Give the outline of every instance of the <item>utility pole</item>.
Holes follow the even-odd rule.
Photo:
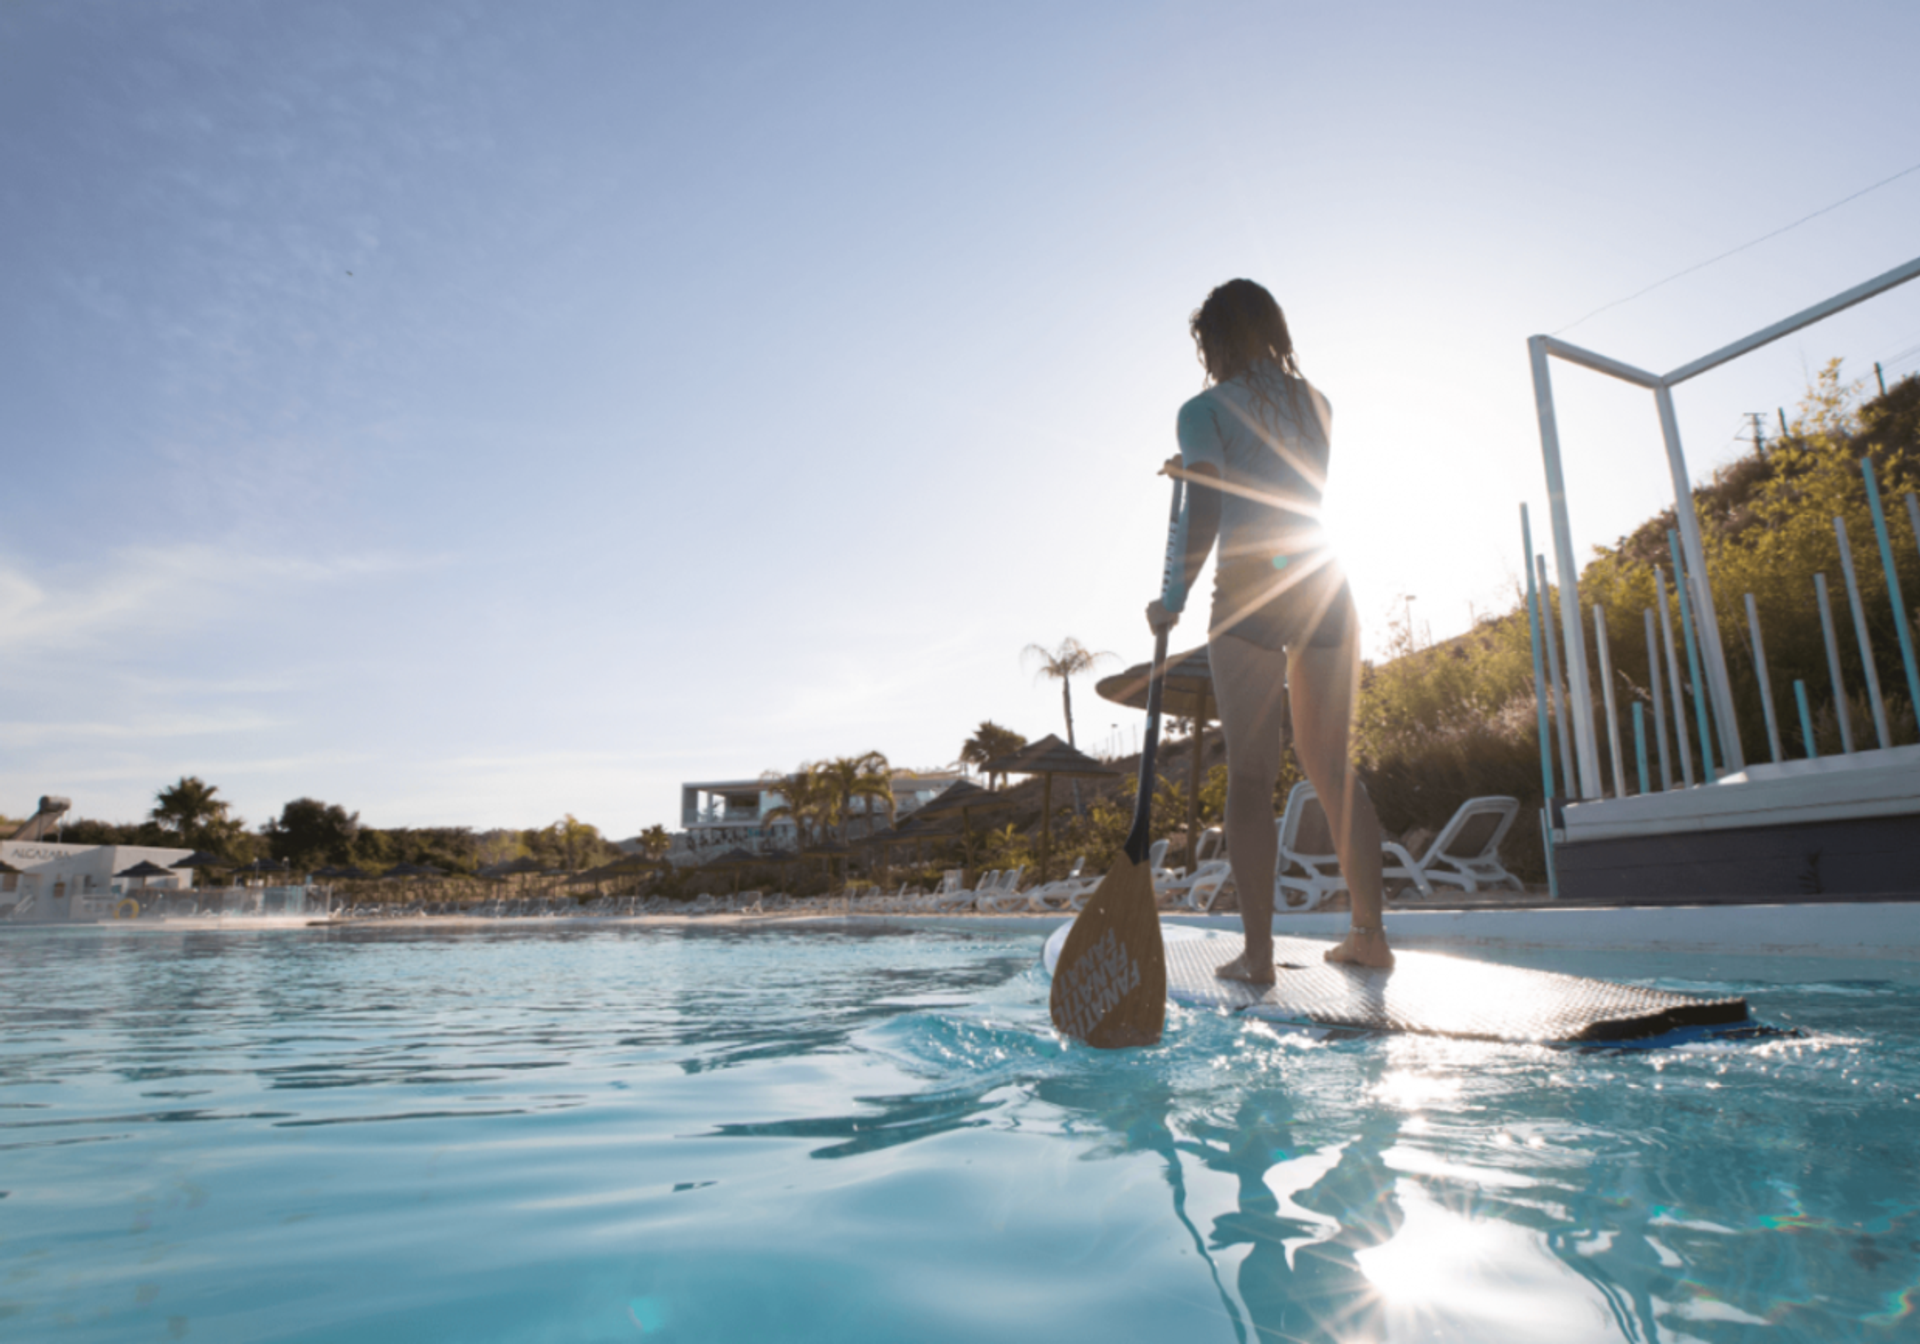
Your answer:
[[[1783,408],[1777,408],[1777,413],[1782,437],[1788,437],[1790,433],[1785,417]]]
[[[1874,364],[1874,369],[1879,389],[1880,396],[1884,397],[1886,394],[1886,388],[1881,363],[1877,360]]]
[[[1751,412],[1746,414],[1750,422],[1752,439],[1756,454],[1763,457],[1765,453],[1765,447],[1763,421],[1763,413]]]

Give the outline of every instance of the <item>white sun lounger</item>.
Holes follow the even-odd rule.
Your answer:
[[[976,890],[975,908],[983,912],[1000,913],[1030,905],[1029,897],[1018,891],[1018,885],[1026,870],[1023,865],[1000,872],[997,885],[989,888],[984,881]]]
[[[997,869],[984,874],[974,889],[968,889],[961,885],[964,879],[964,869],[946,870],[940,887],[930,896],[926,908],[935,911],[945,911],[973,909],[978,895],[988,881],[998,879]]]
[[[1348,889],[1345,877],[1340,873],[1329,821],[1312,783],[1301,782],[1290,791],[1286,811],[1276,824],[1279,831],[1279,859],[1276,872],[1276,906],[1283,910],[1301,911],[1316,909],[1335,893]],[[1383,879],[1411,881],[1424,897],[1434,894],[1426,875],[1403,846],[1383,841]],[[1299,875],[1289,870],[1300,868]]]
[[[1475,892],[1481,885],[1510,887],[1524,891],[1524,884],[1499,862],[1498,848],[1516,818],[1520,800],[1510,796],[1482,796],[1464,802],[1415,864],[1427,884],[1422,893],[1431,895],[1431,882],[1442,882]]]
[[[1085,899],[1098,884],[1099,878],[1089,878],[1084,875],[1086,858],[1083,854],[1075,862],[1067,874],[1061,878],[1034,889],[1028,893],[1030,908],[1037,912],[1079,910]]]

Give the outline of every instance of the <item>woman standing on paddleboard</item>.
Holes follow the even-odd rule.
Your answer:
[[[1383,931],[1381,836],[1377,814],[1349,759],[1349,732],[1359,682],[1359,625],[1347,583],[1318,523],[1330,451],[1330,407],[1300,374],[1283,312],[1265,287],[1237,278],[1214,289],[1189,322],[1210,385],[1180,408],[1178,423],[1179,454],[1164,469],[1189,480],[1185,565],[1171,606],[1157,599],[1147,608],[1154,633],[1177,622],[1188,590],[1218,538],[1219,551],[1209,628],[1209,660],[1229,760],[1225,833],[1245,930],[1246,952],[1217,973],[1223,977],[1271,984],[1275,976],[1271,931],[1278,846],[1272,796],[1280,772],[1289,693],[1297,758],[1325,808],[1352,901],[1351,931],[1327,959],[1385,968],[1394,962]]]

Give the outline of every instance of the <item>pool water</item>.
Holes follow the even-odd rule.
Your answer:
[[[1920,969],[1897,963],[1628,954],[1506,953],[1512,963],[1749,997],[1759,1018],[1806,1033],[1794,1039],[1648,1053],[1591,1053],[1407,1038],[1316,1044],[1231,1018],[1174,1010],[1160,1048],[1107,1055],[1060,1043],[1049,1030],[1039,936],[966,929],[674,930],[566,926],[478,931],[9,929],[0,951],[0,1339],[272,1341],[1691,1340],[1920,1339]]]

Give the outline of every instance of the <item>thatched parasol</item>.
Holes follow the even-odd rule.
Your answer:
[[[168,865],[171,870],[202,870],[233,868],[232,862],[224,857],[196,849],[193,853]]]
[[[414,864],[409,862],[395,865],[381,875],[382,879],[396,879],[445,876],[445,871],[431,865]]]
[[[1051,733],[1040,740],[1008,756],[988,763],[981,768],[989,773],[1039,775],[1043,777],[1042,840],[1038,879],[1042,883],[1047,882],[1051,851],[1051,789],[1054,776],[1111,776],[1120,772],[1084,754]]]
[[[1206,645],[1169,658],[1163,685],[1163,713],[1188,719],[1195,725],[1190,750],[1186,863],[1191,869],[1198,842],[1198,803],[1206,724],[1218,720],[1217,706]],[[1141,663],[1097,682],[1095,690],[1101,697],[1115,703],[1144,710],[1151,663]],[[1290,734],[1290,719],[1283,719],[1283,742]]]
[[[964,779],[950,785],[931,801],[917,809],[910,816],[908,820],[926,822],[958,813],[962,819],[962,832],[966,866],[970,870],[974,868],[974,838],[971,818],[973,814],[1013,806],[1013,799],[1005,791],[990,791]]]

